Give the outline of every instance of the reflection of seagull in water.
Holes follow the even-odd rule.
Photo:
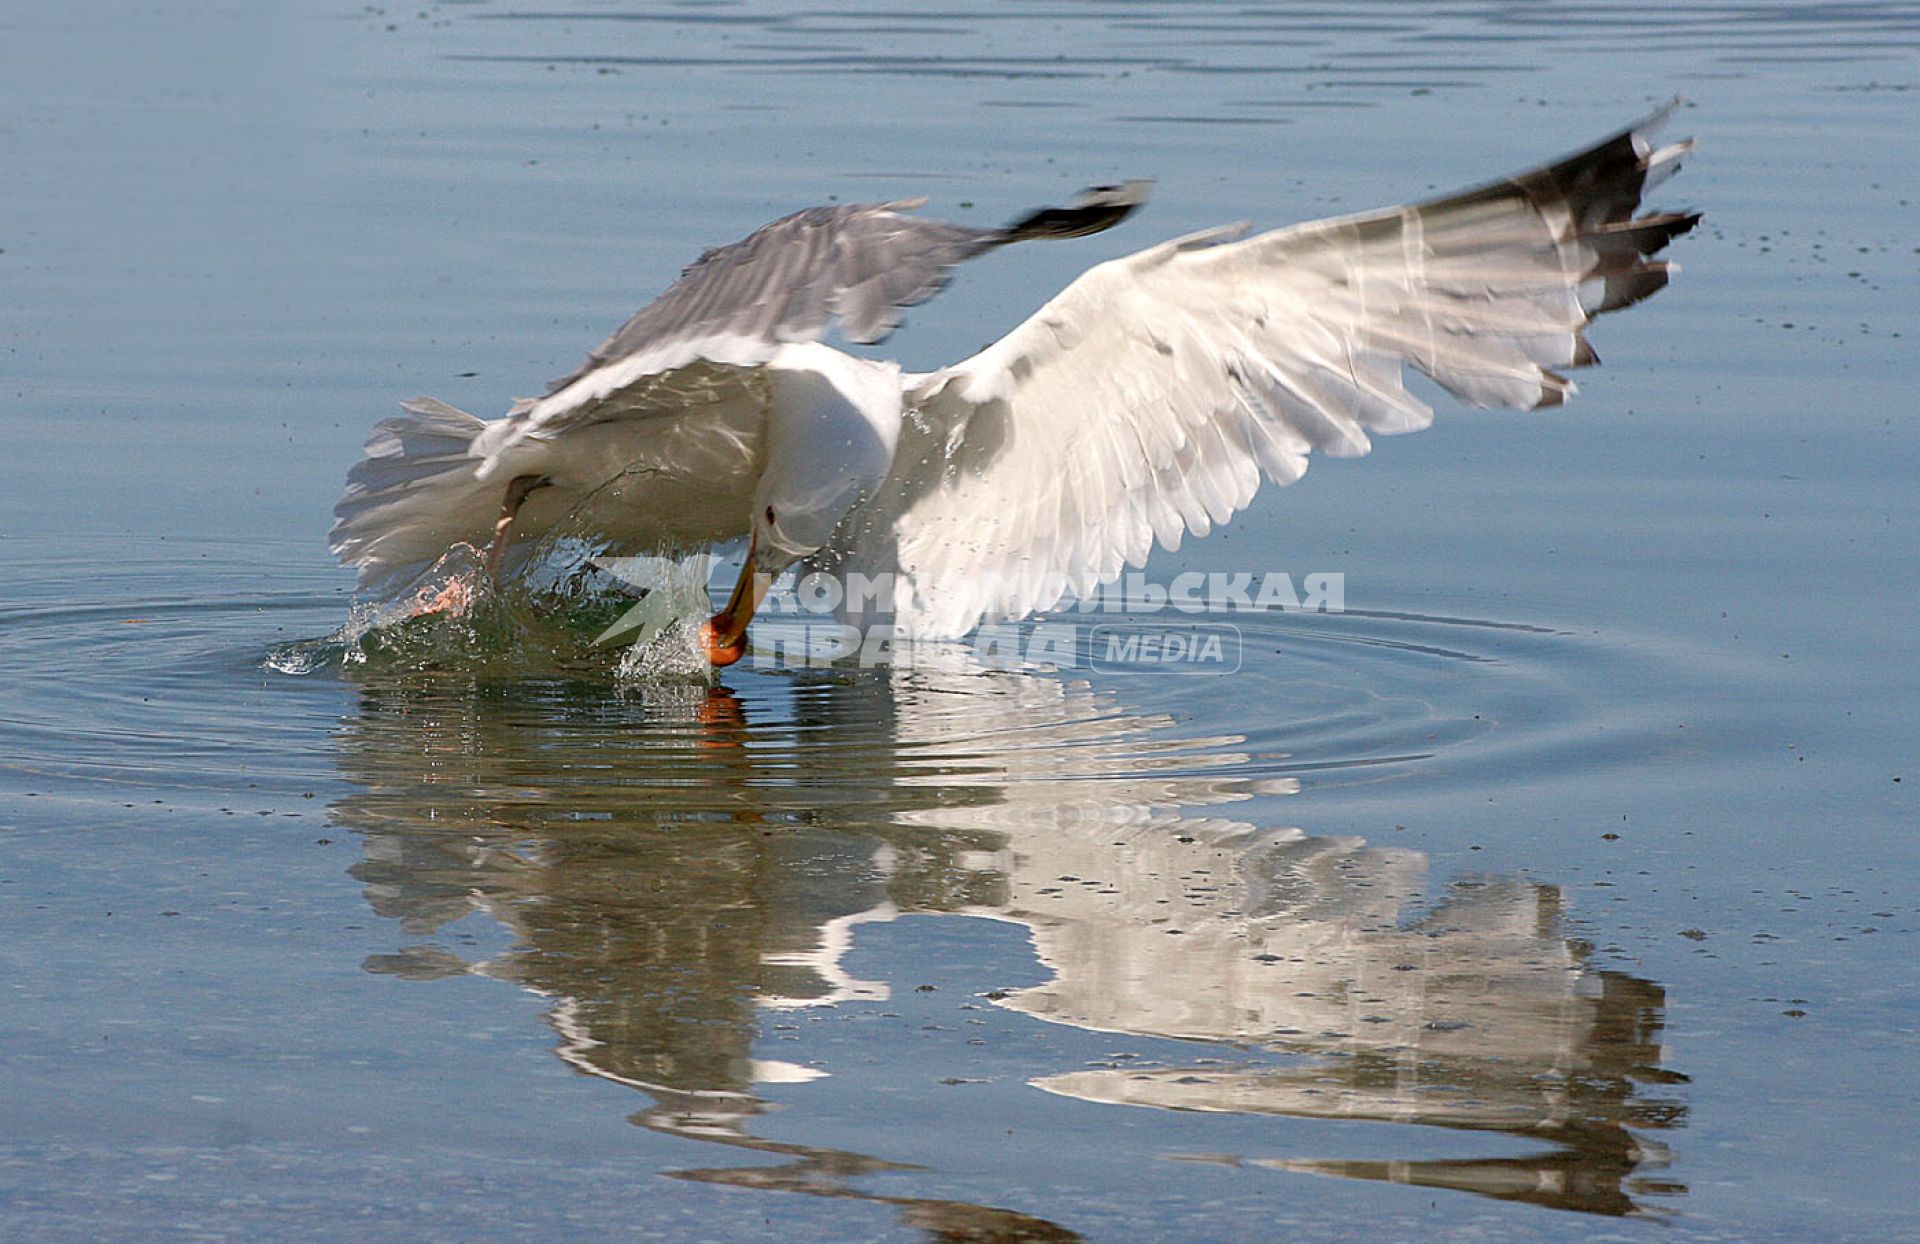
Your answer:
[[[807,1094],[765,1089],[841,1074],[844,1093],[867,1093],[886,1073],[823,1048],[774,1043],[803,1008],[832,1007],[885,1024],[902,979],[869,938],[873,926],[905,916],[959,915],[1024,926],[1047,979],[987,995],[1007,1011],[1089,1031],[1204,1043],[1091,1064],[1049,1043],[979,1051],[996,1078],[1015,1068],[1035,1087],[1080,1100],[1184,1112],[1413,1124],[1515,1138],[1520,1149],[1388,1133],[1385,1154],[1309,1156],[1320,1143],[1347,1151],[1347,1134],[1289,1129],[1283,1151],[1235,1126],[1200,1150],[1237,1165],[1441,1187],[1595,1214],[1645,1213],[1685,1188],[1664,1178],[1665,1136],[1688,1109],[1660,1044],[1667,1002],[1660,985],[1605,967],[1563,926],[1558,888],[1515,876],[1432,878],[1421,852],[1271,824],[1257,795],[1295,791],[1231,737],[1197,737],[1085,683],[978,668],[962,655],[869,679],[775,682],[784,706],[676,686],[650,708],[630,696],[456,679],[374,678],[338,740],[346,790],[331,819],[360,833],[365,858],[353,870],[374,910],[422,940],[480,911],[508,930],[507,949],[471,962],[431,942],[368,958],[367,970],[419,980],[468,972],[514,983],[547,999],[559,1057],[580,1071],[640,1091],[652,1101],[633,1121],[679,1137],[757,1151],[761,1160],[678,1174],[688,1179],[891,1202],[952,1239],[1050,1238],[1028,1223],[986,1231],[1008,1211],[880,1195],[864,1177],[901,1163],[808,1143]],[[755,1133],[774,1096],[799,1112],[772,1137]],[[981,1067],[961,1048],[896,1056],[922,1076],[929,1056]],[[1168,1119],[1142,1133],[1152,1154],[1190,1126]],[[871,1146],[898,1149],[883,1109]]]
[[[820,345],[830,328],[859,343],[881,340],[963,260],[1015,241],[1089,234],[1116,225],[1144,201],[1146,182],[1092,190],[1069,208],[1041,210],[1004,229],[982,229],[905,215],[917,202],[806,209],[704,256],[548,392],[490,423],[427,399],[377,427],[337,509],[331,547],[373,593],[402,591],[455,544],[487,545],[487,568],[498,576],[532,540],[567,525],[611,548],[695,550],[747,536],[740,584],[703,633],[715,665],[739,659],[750,620],[772,578],[795,563],[892,582],[893,623],[922,638],[958,637],[984,620],[1014,619],[1096,589],[1190,531],[1202,535],[1250,502],[1263,475],[1282,485],[1301,477],[1310,452],[1363,455],[1370,436],[1425,428],[1434,413],[1402,384],[1409,365],[1473,406],[1531,408],[1558,405],[1574,388],[1557,370],[1595,362],[1582,330],[1595,315],[1634,303],[1667,283],[1668,265],[1651,257],[1698,220],[1696,213],[1636,213],[1644,192],[1675,171],[1689,143],[1651,144],[1673,106],[1562,162],[1450,197],[1247,236],[1243,225],[1183,237],[1090,269],[1008,335],[967,361],[923,375]]]

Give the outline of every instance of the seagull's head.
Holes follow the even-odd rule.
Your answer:
[[[764,466],[754,488],[749,515],[747,561],[727,607],[709,621],[705,633],[710,658],[715,666],[730,665],[744,655],[746,628],[774,578],[800,560],[824,548],[850,512],[877,489],[890,470],[900,427],[901,393],[899,368],[854,359],[813,342],[785,346],[767,370],[769,397],[764,438]]]
[[[735,664],[745,654],[747,627],[774,580],[792,565],[824,548],[849,511],[869,494],[875,483],[874,472],[837,461],[828,469],[792,470],[790,462],[766,472],[756,489],[751,516],[747,554],[739,580],[726,606],[707,623],[702,632],[713,666]]]
[[[748,625],[774,580],[789,567],[823,547],[855,498],[846,497],[842,488],[810,496],[756,496],[747,553],[739,579],[725,607],[701,629],[711,663],[717,667],[736,663],[745,654]]]

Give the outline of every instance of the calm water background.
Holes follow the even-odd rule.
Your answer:
[[[1920,5],[1720,5],[1656,12],[1625,5],[1033,3],[938,11],[852,6],[13,4],[0,33],[0,1227],[9,1238],[1089,1238],[1884,1238],[1920,1234],[1917,944],[1914,348],[1920,337]],[[321,547],[328,510],[368,425],[419,391],[488,413],[561,372],[696,253],[802,204],[925,194],[956,219],[993,223],[1097,180],[1158,177],[1151,210],[1115,234],[983,259],[888,346],[912,366],[950,362],[1002,332],[1093,260],[1228,219],[1276,224],[1445,190],[1557,154],[1678,93],[1702,150],[1660,200],[1707,211],[1670,292],[1601,326],[1580,401],[1540,416],[1459,412],[1358,462],[1330,462],[1153,570],[1343,571],[1350,614],[1273,617],[1250,629],[1241,676],[729,673],[724,694],[463,674],[273,673],[268,652],[339,624],[349,588]]]

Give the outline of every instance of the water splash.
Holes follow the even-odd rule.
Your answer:
[[[265,668],[293,676],[366,668],[385,672],[448,671],[509,676],[552,675],[610,680],[621,685],[668,682],[705,685],[713,677],[697,632],[700,621],[712,607],[707,585],[709,557],[595,557],[570,541],[547,546],[511,581],[497,586],[485,569],[483,553],[469,544],[456,545],[405,591],[387,602],[356,601],[343,625],[328,635],[278,645],[264,659]]]

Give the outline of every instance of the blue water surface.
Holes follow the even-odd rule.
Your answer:
[[[1912,367],[1920,326],[1920,5],[1796,5],[1013,3],[933,9],[864,4],[13,4],[0,27],[0,1227],[8,1239],[979,1239],[1886,1239],[1920,1235],[1916,847],[1916,446]],[[1678,94],[1699,150],[1658,201],[1705,211],[1670,291],[1599,326],[1578,401],[1539,415],[1442,410],[1434,429],[1313,470],[1151,572],[1343,574],[1347,611],[1242,618],[1233,676],[1118,669],[731,670],[716,687],[631,683],[480,644],[430,660],[344,667],[312,644],[346,621],[352,583],[324,551],[328,513],[369,425],[418,392],[491,416],[561,373],[699,253],[798,206],[927,195],[940,216],[990,225],[1099,181],[1156,178],[1150,208],[1112,233],[983,257],[884,347],[912,368],[953,362],[1000,335],[1093,262],[1221,222],[1282,223],[1409,200],[1518,169],[1596,138]]]

